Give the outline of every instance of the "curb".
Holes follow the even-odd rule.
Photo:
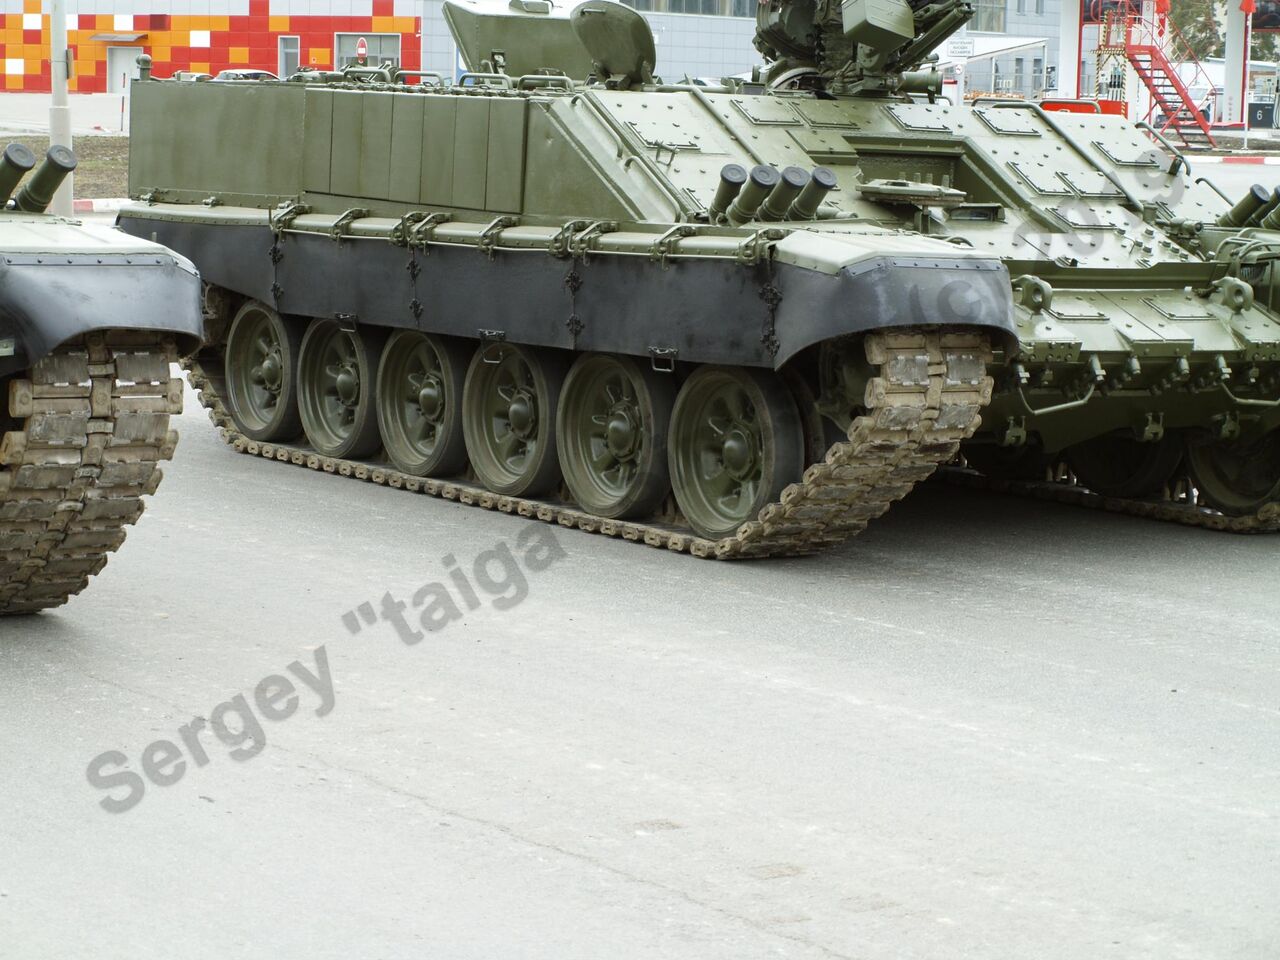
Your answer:
[[[114,198],[110,199],[73,199],[73,213],[99,213],[116,212],[124,205],[130,201],[126,198]]]

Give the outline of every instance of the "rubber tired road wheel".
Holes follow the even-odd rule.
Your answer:
[[[302,340],[299,363],[299,405],[304,431],[312,447],[322,455],[337,458],[357,458],[367,456],[378,449],[380,442],[373,390],[383,335],[371,330],[345,330],[335,320],[314,320]]]
[[[377,416],[383,444],[392,463],[402,472],[416,476],[448,476],[461,472],[465,467],[467,456],[462,424],[462,393],[470,352],[470,345],[452,339],[403,329],[391,335],[383,351],[377,374]]]
[[[1202,442],[1189,437],[1186,446],[1187,465],[1202,501],[1228,515],[1236,516],[1254,513],[1267,503],[1280,499],[1280,428],[1265,434],[1226,441]]]
[[[803,429],[795,403],[784,384],[772,372],[730,367],[706,366],[698,368],[682,386],[673,411],[669,444],[669,464],[674,493],[681,510],[697,534],[712,540],[733,534],[744,522],[754,519],[765,505],[778,500],[786,485],[801,478],[804,456]]]
[[[478,478],[491,492],[512,496],[541,496],[554,490],[562,478],[557,457],[555,416],[567,363],[559,354],[518,345],[486,343],[477,348],[466,376],[463,394],[463,425],[468,457]]]
[[[244,304],[233,319],[228,334],[225,365],[227,402],[237,427],[247,438],[259,441],[287,440],[297,437],[301,431],[297,392],[297,366],[302,336],[301,324],[281,317],[277,312],[255,300]]]
[[[1170,434],[1157,441],[1143,442],[1122,434],[1109,434],[1093,438],[1067,449],[1065,457],[1078,481],[1092,491],[1103,496],[1123,498],[1139,498],[1157,495],[1173,476],[1182,460],[1182,443],[1178,436]]]
[[[650,515],[657,511],[670,490],[667,438],[676,391],[674,375],[656,373],[648,365],[624,356],[591,354],[580,356],[569,371],[560,399],[557,417],[557,439],[559,459],[567,486],[581,508],[597,516],[614,519]]]

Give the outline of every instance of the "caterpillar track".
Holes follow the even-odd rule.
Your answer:
[[[731,559],[806,555],[828,549],[850,539],[958,453],[960,442],[972,435],[981,423],[980,410],[990,399],[993,381],[985,373],[992,354],[987,336],[979,333],[941,333],[897,330],[869,335],[864,340],[867,359],[879,374],[868,381],[865,412],[852,420],[846,440],[832,445],[822,460],[809,466],[800,481],[786,487],[780,500],[763,509],[756,520],[745,523],[733,535],[712,541],[692,534],[675,514],[653,522],[612,521],[589,515],[569,503],[500,496],[465,480],[420,478],[399,472],[385,463],[344,460],[321,456],[302,445],[261,443],[246,438],[237,429],[223,401],[222,369],[206,369],[207,354],[183,361],[192,383],[225,441],[243,453],[540,520],[704,558]]]
[[[182,410],[182,380],[170,378],[170,363],[178,356],[173,340],[146,333],[90,333],[38,361],[30,370],[8,381],[8,419],[0,446],[0,614],[31,613],[60,605],[82,590],[125,539],[127,526],[137,521],[145,507],[143,496],[154,493],[163,475],[158,463],[172,458],[178,435],[169,429],[169,418]]]
[[[1046,479],[1034,481],[1011,480],[989,477],[973,470],[952,466],[940,471],[940,477],[955,485],[1004,493],[1218,531],[1245,534],[1280,533],[1280,502],[1270,502],[1251,515],[1229,516],[1198,502],[1196,487],[1188,477],[1181,477],[1165,489],[1163,499],[1132,499],[1102,496],[1079,484],[1065,465],[1058,464],[1046,471]]]

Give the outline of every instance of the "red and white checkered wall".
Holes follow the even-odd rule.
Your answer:
[[[69,89],[80,92],[107,92],[107,48],[126,46],[151,55],[154,75],[164,78],[176,71],[212,73],[237,66],[279,71],[279,37],[298,37],[300,64],[320,68],[333,67],[335,34],[400,34],[401,67],[419,70],[421,18],[394,15],[394,0],[372,0],[371,12],[369,0],[335,0],[328,8],[349,7],[348,15],[272,15],[269,0],[248,0],[248,15],[80,14],[68,16],[68,40],[75,66]],[[46,91],[50,90],[49,15],[41,13],[41,0],[23,0],[24,14],[4,13],[0,39],[0,62],[3,66],[5,91]],[[358,16],[356,7],[370,12]]]

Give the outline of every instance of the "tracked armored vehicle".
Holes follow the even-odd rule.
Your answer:
[[[0,157],[0,384],[5,402],[0,434],[0,615],[29,613],[60,605],[83,588],[125,538],[125,527],[137,520],[160,480],[159,462],[171,458],[177,441],[168,418],[181,410],[182,381],[170,376],[171,362],[200,344],[199,280],[190,263],[157,245],[111,229],[45,214],[54,192],[77,162],[69,149],[54,145],[35,172],[36,158],[24,145],[11,143]]]
[[[301,74],[287,82],[206,86],[142,79],[133,90],[132,196],[121,225],[191,256],[204,275],[211,340],[189,363],[214,420],[240,451],[701,555],[725,558],[808,553],[846,540],[944,464],[959,478],[1233,530],[1280,527],[1280,324],[1277,319],[1280,194],[1260,190],[1233,204],[1190,175],[1188,161],[1153,131],[1116,118],[1048,114],[1030,103],[948,106],[929,53],[973,14],[968,2],[774,0],[759,7],[756,45],[770,65],[761,82],[708,87],[661,81],[647,22],[627,7],[595,0],[562,11],[541,0],[494,6],[449,0],[445,12],[470,71],[455,80],[385,67]]]

